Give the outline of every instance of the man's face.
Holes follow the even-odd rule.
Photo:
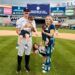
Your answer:
[[[27,17],[28,19],[30,12],[24,12],[24,17]]]

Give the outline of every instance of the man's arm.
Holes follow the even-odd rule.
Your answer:
[[[35,33],[35,35],[39,35],[38,34],[35,21],[33,21],[33,29]]]
[[[20,32],[20,28],[16,28],[16,33],[19,34]]]
[[[17,20],[16,23],[16,33],[19,34],[20,32],[20,30],[21,26],[20,28],[21,24],[19,20]]]

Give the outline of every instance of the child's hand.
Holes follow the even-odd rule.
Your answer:
[[[46,33],[43,29],[42,32],[44,35]]]
[[[30,41],[30,37],[29,34],[25,34],[25,37],[26,41]]]

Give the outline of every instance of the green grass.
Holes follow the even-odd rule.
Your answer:
[[[13,27],[9,27],[7,26],[8,27],[0,26],[0,30],[15,30],[17,28]],[[37,28],[38,31],[41,31],[41,28]]]
[[[75,75],[75,41],[67,40],[60,39],[56,39],[55,42],[55,49],[52,55],[52,64],[51,71],[46,74],[43,74],[41,71],[41,65],[43,58],[38,55],[31,54],[31,58],[30,63],[31,71],[30,73],[26,73],[24,69],[24,58],[23,56],[22,67],[22,73],[18,75],[74,75]],[[0,37],[0,75],[17,75],[16,73],[17,59],[17,50],[15,48],[17,40],[17,37],[13,36],[6,36],[4,37]],[[35,42],[35,41],[39,43],[40,42],[40,38],[33,38],[33,42]]]
[[[65,29],[59,29],[58,31],[61,33],[71,33],[75,34],[75,30]]]
[[[7,26],[6,27],[4,26],[0,26],[0,30],[15,30],[16,28],[15,27],[11,27]]]
[[[59,29],[58,31],[61,33],[73,33],[74,35],[75,31],[75,30],[65,29]],[[13,27],[7,27],[9,26],[6,27],[0,26],[0,30],[15,30],[17,28]],[[36,30],[41,31],[41,28],[39,27],[36,28],[38,29]]]
[[[6,27],[4,26],[0,26],[0,30],[15,30],[16,28],[15,27],[11,27],[7,26]],[[38,31],[41,31],[41,28],[37,28]]]
[[[38,26],[37,31],[41,31],[41,28],[39,27]]]
[[[75,30],[65,29],[59,29],[57,30],[61,33],[71,33],[75,34]],[[41,30],[40,26],[39,28],[37,28],[38,31],[42,31]]]

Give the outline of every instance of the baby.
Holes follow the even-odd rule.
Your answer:
[[[23,26],[21,31],[19,35],[18,42],[18,46],[20,44],[22,39],[25,37],[27,37],[27,41],[28,41],[31,35],[30,32],[33,31],[34,31],[34,29],[32,25],[33,18],[34,17],[30,16],[28,18],[28,23]],[[27,34],[30,34],[26,36],[25,36],[27,32]]]

